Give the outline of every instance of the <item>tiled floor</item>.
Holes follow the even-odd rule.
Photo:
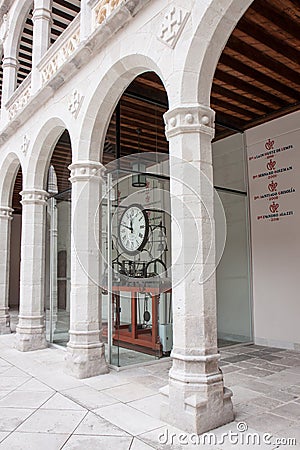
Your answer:
[[[13,349],[14,335],[0,336],[0,450],[75,450],[124,450],[129,450],[200,448],[220,450],[250,448],[268,449],[283,448],[300,448],[300,352],[266,348],[253,345],[229,347],[221,351],[221,364],[227,386],[234,391],[235,422],[215,430],[214,441],[204,441],[206,445],[196,445],[195,436],[187,436],[184,444],[180,443],[181,431],[167,425],[160,420],[160,396],[157,390],[166,384],[170,362],[164,361],[141,367],[128,369],[85,380],[76,380],[63,373],[64,350],[50,348],[41,351],[24,354]],[[227,438],[221,440],[222,434],[231,432],[237,433],[239,441],[235,445]],[[297,439],[298,445],[286,441],[291,438]],[[277,437],[286,445],[278,446]],[[252,445],[260,439],[260,445]]]

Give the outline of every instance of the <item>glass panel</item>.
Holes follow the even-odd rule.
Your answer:
[[[123,366],[145,362],[170,354],[172,343],[171,275],[169,269],[171,262],[170,247],[170,217],[168,212],[170,208],[169,177],[159,177],[150,155],[149,165],[139,163],[138,170],[146,171],[148,175],[137,176],[137,165],[125,158],[120,159],[117,164],[124,164],[124,169],[119,166],[111,172],[113,188],[110,195],[110,215],[107,214],[107,197],[102,206],[102,253],[105,259],[102,288],[103,334],[108,344],[107,352],[110,363],[117,366]],[[112,296],[109,292],[109,273],[111,273],[112,285]],[[111,245],[111,262],[109,258],[109,241]],[[109,311],[111,311],[111,327],[110,322]]]
[[[224,187],[245,192],[247,188],[245,173],[244,145],[243,134],[238,133],[218,141],[212,144],[213,163],[214,175],[214,184],[218,187]]]
[[[66,345],[69,339],[70,313],[70,292],[71,284],[70,265],[71,254],[70,256],[71,246],[71,211],[70,192],[58,195],[49,199],[48,204],[48,257],[49,271],[48,281],[49,299],[46,312],[47,335],[47,339],[52,342],[62,345]]]
[[[248,242],[247,217],[247,196],[218,191],[224,207],[227,223],[227,240],[222,258],[216,272],[217,290],[218,337],[220,346],[250,341],[252,337],[251,314],[249,284],[249,265]],[[218,224],[216,224],[217,232],[218,234]]]

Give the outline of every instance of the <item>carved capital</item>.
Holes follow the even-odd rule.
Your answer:
[[[12,220],[12,217],[13,209],[9,207],[0,206],[0,219]]]
[[[29,189],[27,190],[23,190],[20,194],[22,197],[22,202],[21,200],[22,205],[36,204],[37,205],[46,205],[47,201],[47,199],[49,196],[48,192],[44,191],[45,190],[33,189]]]
[[[214,137],[214,122],[215,112],[211,108],[201,105],[188,105],[186,106],[178,107],[172,110],[167,111],[164,115],[166,134],[168,140],[173,137],[183,133],[191,133],[195,132],[207,134],[212,138]]]
[[[6,68],[13,68],[17,70],[19,66],[19,62],[18,61],[15,57],[9,56],[4,56],[3,58],[2,65],[3,69]]]
[[[93,161],[78,161],[71,164],[69,168],[71,175],[69,179],[72,184],[79,181],[90,181],[94,179],[98,181],[102,179],[104,174],[105,170],[104,166],[99,162]]]
[[[50,23],[52,20],[52,14],[50,9],[44,8],[40,7],[42,8],[36,8],[34,9],[32,19],[33,23],[37,20],[48,20]]]

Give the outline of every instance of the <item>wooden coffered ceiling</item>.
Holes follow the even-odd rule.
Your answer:
[[[238,24],[227,43],[220,59],[215,73],[211,97],[211,103],[217,114],[217,123],[242,131],[255,125],[299,108],[300,96],[300,4],[299,0],[255,0]],[[222,136],[222,130],[217,126],[217,138]]]
[[[255,0],[240,21],[227,42],[216,69],[211,94],[211,104],[216,112],[216,141],[235,132],[241,132],[258,124],[299,109],[300,95],[300,38],[300,0]],[[146,73],[135,80],[128,88],[120,103],[120,138],[121,156],[139,151],[151,151],[168,152],[168,147],[164,133],[163,113],[168,109],[167,95],[159,79],[154,73]],[[58,173],[60,189],[69,187],[66,168],[72,158],[66,132],[57,145],[53,155],[52,162]],[[52,32],[53,41],[76,14],[80,6],[80,1],[67,2],[60,0],[55,0],[53,6],[56,16]],[[117,148],[116,117],[115,113],[108,129],[103,158],[103,164],[115,158]],[[32,41],[32,28],[30,33],[28,28],[28,42],[23,39],[25,47],[30,50],[30,35]]]

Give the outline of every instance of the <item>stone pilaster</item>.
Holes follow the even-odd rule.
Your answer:
[[[13,210],[8,207],[0,207],[0,334],[6,334],[11,333],[10,323],[10,319],[8,303],[9,289],[9,272],[10,250],[10,238],[11,226],[12,214]]]
[[[50,44],[50,36],[52,19],[51,8],[51,0],[34,0],[34,8],[32,20],[33,22],[33,38],[32,61],[32,75],[31,92],[34,93],[41,87],[41,75],[39,71],[36,67],[48,49]]]
[[[44,300],[45,292],[45,235],[47,194],[44,190],[29,189],[21,192],[22,200],[22,226],[21,249],[20,299],[19,320],[16,330],[16,348],[21,351],[28,351],[41,349],[47,346],[45,335]]]
[[[68,372],[78,378],[86,378],[108,372],[104,351],[104,345],[102,341],[102,324],[101,299],[99,285],[101,259],[99,249],[99,220],[98,211],[100,200],[102,177],[102,164],[92,161],[78,161],[70,166],[71,174],[70,180],[72,184],[71,257],[71,287],[70,310],[70,340],[67,347],[66,368]]]
[[[231,399],[232,393],[224,387],[223,376],[218,364],[216,305],[215,258],[214,198],[211,141],[214,135],[214,112],[210,108],[195,104],[177,108],[165,113],[166,134],[170,144],[170,185],[172,216],[172,254],[180,255],[172,264],[173,334],[174,347],[172,353],[173,364],[169,376],[169,385],[161,389],[163,400],[161,413],[163,419],[173,425],[192,433],[202,433],[234,420]]]

